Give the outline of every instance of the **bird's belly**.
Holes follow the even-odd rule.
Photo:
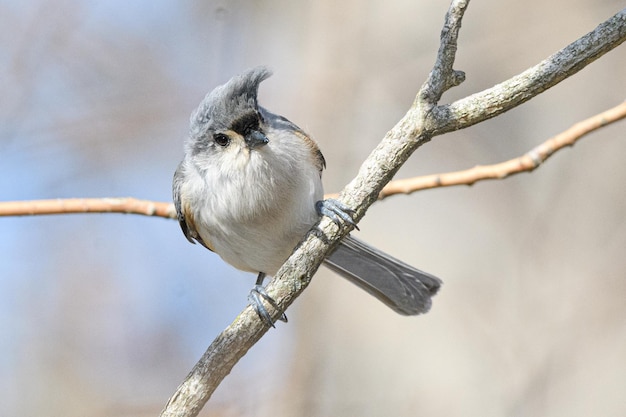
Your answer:
[[[278,173],[271,171],[263,174],[255,173],[244,181],[238,181],[231,184],[219,183],[209,189],[220,188],[220,193],[210,194],[196,205],[199,209],[197,215],[201,218],[196,223],[199,227],[199,233],[205,242],[210,242],[211,248],[227,262],[239,269],[256,273],[263,272],[269,275],[274,275],[309,229],[319,220],[314,203],[324,197],[319,173],[312,166],[310,171],[299,169]],[[272,166],[281,167],[280,161],[275,161]],[[259,178],[265,179],[262,183]]]
[[[230,227],[227,231],[220,227],[209,232],[214,250],[228,263],[241,270],[252,272],[263,272],[271,276],[275,274],[292,252],[295,247],[315,222],[317,218],[313,209],[313,214],[308,222],[293,223],[283,222],[279,224],[260,220],[254,224],[248,223]]]

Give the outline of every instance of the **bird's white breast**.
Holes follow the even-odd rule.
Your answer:
[[[193,182],[202,183],[205,193],[192,193],[200,198],[192,203],[198,232],[225,261],[240,269],[252,272],[264,272],[272,276],[287,258],[299,241],[318,219],[314,203],[323,198],[323,190],[319,171],[310,147],[294,134],[282,134],[278,131],[269,131],[269,143],[249,151],[231,155],[231,161],[222,161],[211,169],[203,172],[197,172]]]

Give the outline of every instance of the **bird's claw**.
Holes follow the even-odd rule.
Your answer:
[[[274,322],[270,314],[265,307],[262,300],[266,301],[275,309],[282,312],[278,319],[284,322],[288,321],[285,313],[280,308],[274,299],[268,295],[264,287],[260,284],[256,284],[250,292],[248,299],[254,308],[260,319],[271,327],[275,327]]]
[[[352,216],[354,215],[355,211],[340,201],[335,199],[327,199],[318,201],[315,206],[317,213],[321,216],[325,216],[329,218],[339,227],[341,227],[342,223],[346,223],[352,226],[357,230],[359,229]]]

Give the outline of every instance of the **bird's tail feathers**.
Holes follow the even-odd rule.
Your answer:
[[[325,265],[377,298],[398,313],[405,315],[414,315],[427,312],[431,306],[431,297],[435,295],[439,289],[442,281],[434,276],[419,270],[397,259],[390,256],[351,236],[346,236],[339,245],[325,260]]]

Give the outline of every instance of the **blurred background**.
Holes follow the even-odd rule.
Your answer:
[[[626,211],[625,126],[623,121],[593,134],[572,148],[559,153],[537,171],[508,179],[394,197],[374,205],[361,223],[359,237],[445,281],[429,315],[405,318],[322,267],[308,289],[287,312],[290,321],[269,332],[225,379],[201,414],[207,416],[622,416],[626,414]],[[181,156],[190,113],[208,91],[248,67],[266,63],[275,75],[261,85],[260,103],[297,123],[318,141],[327,159],[326,191],[338,192],[388,130],[404,115],[434,62],[447,1],[176,1],[4,1],[0,2],[0,200],[125,196],[171,202],[171,178]],[[255,277],[235,270],[201,247],[188,244],[175,221],[130,215],[96,214],[0,218],[0,416],[155,416],[212,340],[244,307]],[[574,123],[620,103],[626,96],[626,50],[623,45],[556,87],[509,113],[461,132],[438,137],[418,150],[397,176],[402,178],[495,163],[520,155]],[[494,85],[530,67],[586,33],[624,7],[623,0],[496,1],[472,1],[462,25],[456,68],[466,71],[468,81],[443,96],[447,103]]]

